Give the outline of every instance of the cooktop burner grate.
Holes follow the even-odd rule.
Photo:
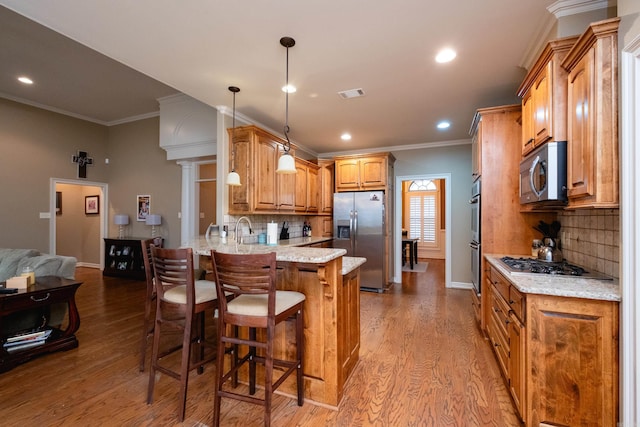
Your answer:
[[[586,278],[611,279],[599,273],[592,273],[579,266],[571,264],[565,261],[559,262],[547,262],[533,258],[527,258],[523,257],[517,258],[506,256],[500,259],[511,272],[521,273],[525,273],[578,276]]]

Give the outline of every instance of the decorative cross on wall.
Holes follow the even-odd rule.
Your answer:
[[[87,152],[82,151],[78,151],[77,154],[72,156],[72,162],[77,163],[78,165],[78,178],[87,178],[86,171],[87,173],[86,166],[93,164],[93,158],[87,156]]]

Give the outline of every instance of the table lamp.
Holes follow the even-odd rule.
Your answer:
[[[124,239],[124,226],[129,224],[129,216],[124,214],[116,214],[118,215],[114,215],[114,223],[119,226],[119,234],[118,238],[122,239],[123,237]]]
[[[155,214],[151,214],[147,216],[146,221],[146,225],[151,225],[152,227],[151,237],[155,237],[156,235],[156,226],[161,224],[161,215]]]

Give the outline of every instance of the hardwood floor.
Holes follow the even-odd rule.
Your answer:
[[[403,284],[394,286],[384,294],[361,292],[361,354],[338,411],[307,404],[300,409],[292,399],[280,395],[274,398],[273,426],[519,426],[507,391],[488,343],[483,339],[473,319],[469,290],[444,289],[444,261],[430,259],[427,273],[403,273]],[[177,423],[178,381],[159,375],[153,405],[146,405],[148,371],[138,372],[138,362],[143,310],[144,282],[103,277],[98,270],[78,267],[76,277],[84,282],[77,294],[81,323],[77,336],[81,346],[76,349],[43,356],[0,375],[0,424],[14,426],[68,426],[72,425],[163,426],[169,425],[210,426],[212,419],[214,366],[209,364],[203,375],[190,375],[185,422]],[[222,425],[250,427],[262,425],[262,407],[222,399]]]

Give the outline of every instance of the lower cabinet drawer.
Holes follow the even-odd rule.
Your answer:
[[[488,335],[497,358],[500,367],[505,378],[509,378],[508,371],[509,356],[508,345],[508,338],[502,333],[501,329],[497,324],[497,320],[495,316],[491,315],[487,325],[488,329]]]

